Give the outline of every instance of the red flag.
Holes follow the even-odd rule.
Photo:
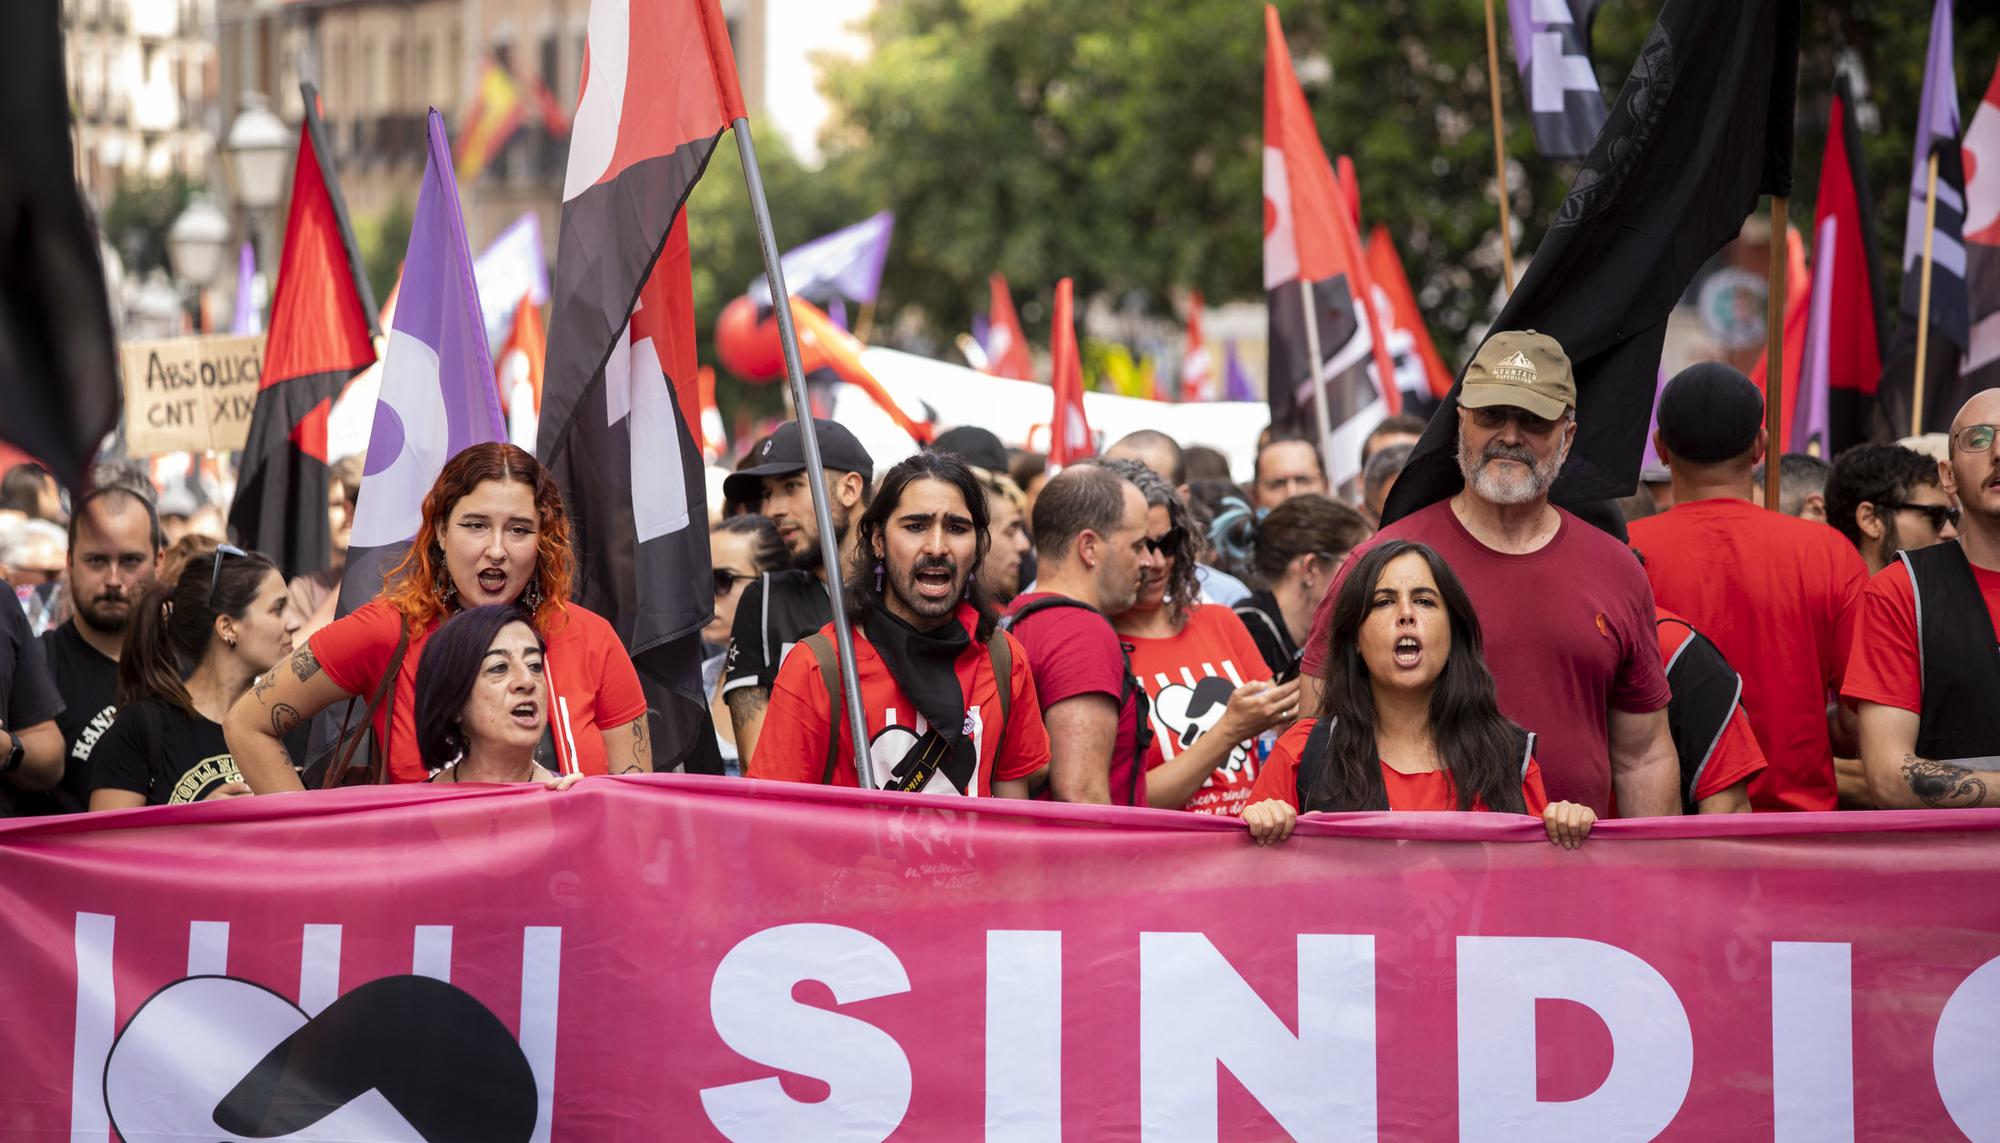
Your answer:
[[[532,395],[534,411],[539,415],[541,406],[546,348],[546,338],[538,307],[534,304],[531,293],[524,293],[517,305],[509,333],[496,358],[496,373],[503,412],[511,413],[510,404],[513,391],[519,383],[526,382]]]
[[[994,273],[989,278],[990,302],[988,343],[985,348],[990,362],[986,370],[991,375],[1021,380],[1032,380],[1032,361],[1025,335],[1013,303],[1006,278],[1002,274]]]
[[[1378,399],[1390,413],[1400,406],[1382,322],[1376,313],[1368,271],[1354,219],[1354,201],[1342,189],[1320,141],[1312,114],[1297,80],[1275,7],[1266,6],[1264,185],[1265,213],[1264,261],[1270,332],[1269,396],[1275,426],[1298,427],[1314,422],[1312,383],[1326,383],[1334,428],[1365,416]],[[1310,364],[1305,311],[1297,294],[1301,282],[1309,289],[1321,360]],[[1379,379],[1372,384],[1360,371],[1344,381],[1341,374],[1372,359]],[[1352,475],[1335,473],[1336,482]]]
[[[238,544],[270,555],[292,576],[318,571],[332,562],[331,540],[325,508],[328,476],[327,419],[332,400],[350,378],[376,360],[374,304],[325,141],[314,87],[303,83],[304,112],[284,242],[257,399],[247,437],[229,524]]]
[[[1445,365],[1434,344],[1387,227],[1379,223],[1371,232],[1367,247],[1367,259],[1375,290],[1388,304],[1377,307],[1390,316],[1394,336],[1405,335],[1410,339],[1412,352],[1422,368],[1425,387],[1431,396],[1440,399],[1448,393],[1455,378]]]
[[[1085,412],[1083,400],[1083,376],[1073,317],[1073,285],[1070,278],[1062,278],[1056,286],[1051,341],[1053,407],[1050,424],[1049,463],[1059,467],[1095,454],[1095,445]]]
[[[1206,345],[1201,325],[1204,303],[1202,295],[1197,292],[1191,297],[1181,372],[1181,400],[1186,403],[1215,400],[1215,379],[1212,355]]]
[[[844,381],[861,389],[919,444],[928,444],[934,435],[932,425],[909,417],[860,359],[863,342],[835,324],[825,312],[803,298],[791,297],[792,310],[798,334],[803,369],[808,372],[823,368],[830,369]]]

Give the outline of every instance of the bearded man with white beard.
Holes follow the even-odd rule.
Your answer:
[[[1505,331],[1491,335],[1467,368],[1457,405],[1461,492],[1396,520],[1354,551],[1318,605],[1302,664],[1301,712],[1317,711],[1328,652],[1332,602],[1348,570],[1374,545],[1394,539],[1414,540],[1436,549],[1462,580],[1484,629],[1484,652],[1504,715],[1541,736],[1540,758],[1549,798],[1588,805],[1599,817],[1679,814],[1679,768],[1665,714],[1670,695],[1656,641],[1653,593],[1638,559],[1616,540],[1547,499],[1576,438],[1576,393],[1570,362],[1559,343],[1533,331]]]

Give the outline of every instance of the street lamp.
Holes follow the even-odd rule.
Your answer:
[[[236,199],[249,214],[257,240],[258,265],[270,265],[270,243],[265,229],[285,189],[285,164],[293,145],[292,133],[278,117],[270,111],[262,94],[251,90],[242,95],[242,108],[230,127],[223,147]]]
[[[204,292],[218,280],[229,244],[230,225],[225,215],[206,194],[196,194],[170,227],[166,241],[170,263],[175,276],[193,296],[195,311],[199,318],[203,311],[201,300]]]

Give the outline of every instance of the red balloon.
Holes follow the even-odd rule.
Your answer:
[[[746,295],[729,302],[718,316],[715,328],[716,350],[719,361],[727,370],[744,380],[757,383],[767,383],[784,376],[783,352],[774,312],[767,309],[760,317],[758,305]]]

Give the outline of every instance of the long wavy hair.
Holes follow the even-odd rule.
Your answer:
[[[1164,554],[1173,560],[1173,567],[1167,582],[1164,600],[1175,628],[1183,627],[1189,613],[1201,597],[1201,587],[1195,570],[1201,553],[1201,542],[1188,507],[1175,488],[1151,469],[1138,461],[1120,458],[1091,458],[1081,463],[1100,465],[1117,473],[1139,488],[1149,508],[1164,507],[1168,512],[1170,534],[1178,529],[1179,539]]]
[[[444,467],[423,503],[421,525],[404,558],[387,576],[382,597],[397,610],[414,636],[447,616],[450,609],[437,586],[446,566],[439,538],[456,504],[483,482],[492,481],[519,483],[531,488],[538,515],[537,558],[534,582],[539,586],[540,602],[534,611],[536,630],[546,637],[569,600],[575,574],[570,531],[560,488],[531,454],[512,444],[491,442],[472,445],[454,456]]]
[[[843,589],[846,608],[850,621],[859,625],[871,610],[884,607],[884,593],[875,588],[875,541],[882,537],[908,485],[918,480],[935,480],[954,486],[961,493],[976,532],[977,546],[972,566],[967,570],[962,598],[979,613],[973,640],[984,643],[997,623],[997,611],[979,583],[979,569],[990,548],[990,514],[984,490],[968,466],[954,454],[924,451],[908,457],[889,470],[857,524],[857,541]]]
[[[1325,757],[1301,760],[1311,776],[1302,810],[1384,810],[1388,808],[1375,732],[1376,712],[1373,682],[1357,642],[1383,570],[1395,559],[1414,552],[1430,567],[1449,621],[1452,645],[1444,667],[1433,685],[1429,705],[1430,732],[1463,811],[1480,803],[1494,811],[1525,813],[1518,746],[1520,731],[1498,708],[1494,680],[1483,659],[1483,637],[1477,615],[1461,583],[1441,556],[1425,544],[1397,539],[1369,551],[1348,574],[1334,602],[1319,720],[1332,720]]]
[[[274,562],[259,552],[240,554],[231,551],[188,562],[173,582],[154,581],[146,585],[133,604],[118,664],[118,700],[120,707],[145,699],[159,699],[201,719],[184,682],[208,655],[225,646],[215,629],[215,619],[224,615],[242,621],[269,575],[278,570]]]

